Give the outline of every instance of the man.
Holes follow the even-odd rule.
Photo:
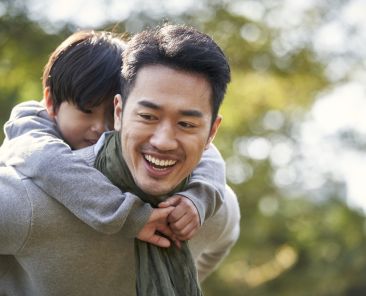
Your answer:
[[[221,120],[217,113],[229,79],[229,70],[225,57],[215,43],[207,36],[192,29],[180,26],[166,26],[156,30],[138,34],[131,40],[126,52],[123,71],[126,79],[126,92],[115,100],[115,128],[120,132],[122,155],[134,181],[140,189],[153,196],[161,196],[171,191],[186,178],[197,164],[203,151],[212,141]],[[0,258],[0,292],[4,294],[26,295],[133,295],[135,283],[133,238],[121,235],[104,235],[93,231],[26,178],[10,167],[0,167],[2,213],[0,217],[0,253],[6,255]],[[194,258],[205,258],[203,254],[219,257],[227,252],[237,237],[238,217],[237,206],[232,194],[228,190],[226,204],[212,217],[206,223],[192,242],[191,248]],[[220,245],[217,250],[207,252],[206,245],[217,241]],[[86,150],[80,153],[94,152],[94,148]],[[230,235],[226,237],[225,230],[230,230]],[[230,208],[236,211],[227,215]],[[228,216],[235,217],[232,222]]]

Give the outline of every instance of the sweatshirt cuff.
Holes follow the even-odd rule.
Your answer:
[[[223,198],[215,188],[211,185],[202,181],[195,181],[191,180],[187,186],[184,191],[176,193],[185,197],[191,200],[195,206],[198,212],[201,226],[207,219],[216,213],[221,206],[223,202]]]

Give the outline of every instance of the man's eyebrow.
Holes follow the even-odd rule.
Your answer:
[[[180,110],[179,113],[184,116],[189,116],[201,118],[203,117],[203,113],[197,110],[192,109],[189,109],[185,110]],[[145,100],[141,100],[137,102],[139,103],[138,104],[142,106],[156,110],[159,110],[163,108],[161,106],[150,101]]]
[[[182,110],[181,109],[180,114],[184,116],[189,116],[201,118],[203,117],[203,113],[199,111],[195,110]]]
[[[152,103],[154,102],[144,100],[140,100],[139,102],[138,100],[138,104],[143,106],[149,108],[157,110],[157,109],[161,109],[161,108],[158,104]]]

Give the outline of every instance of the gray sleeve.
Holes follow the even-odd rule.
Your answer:
[[[69,146],[60,139],[45,134],[36,138],[31,134],[27,134],[8,142],[6,152],[2,146],[2,153],[7,153],[6,164],[13,166],[20,172],[29,178],[46,193],[62,204],[81,220],[98,231],[109,234],[119,232],[123,227],[125,235],[135,237],[147,221],[152,212],[152,207],[148,204],[144,203],[136,196],[130,193],[123,193],[116,187],[101,173],[96,169],[87,165],[87,162],[77,155],[73,153]]]
[[[225,193],[226,178],[225,173],[225,163],[221,155],[215,146],[211,145],[208,149],[204,151],[200,162],[193,172],[189,182],[184,191],[177,193],[188,198],[193,202],[197,209],[200,217],[201,225],[210,217],[215,214],[222,204],[224,199]]]
[[[27,239],[31,224],[32,212],[31,204],[29,201],[27,193],[21,182],[17,177],[12,168],[2,167],[0,169],[0,248],[0,255],[15,255],[20,250]]]

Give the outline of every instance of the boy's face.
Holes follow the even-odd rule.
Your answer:
[[[121,96],[116,96],[115,103],[115,129],[121,131],[122,151],[125,160],[137,185],[145,192],[155,196],[166,194],[176,187],[181,181],[191,173],[198,163],[204,150],[212,140],[222,119],[218,117],[211,128],[211,89],[207,79],[200,75],[174,70],[165,66],[155,65],[143,67],[138,73],[135,84],[122,110]]]
[[[86,147],[96,143],[102,133],[113,128],[113,105],[110,103],[103,103],[97,107],[91,108],[86,112],[80,110],[76,105],[66,102],[62,102],[58,109],[54,113],[53,108],[47,108],[49,115],[55,120],[59,130],[61,133],[64,140],[70,145],[72,149],[78,149]]]

